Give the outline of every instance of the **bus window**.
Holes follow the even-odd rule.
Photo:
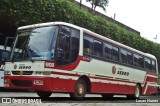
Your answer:
[[[85,36],[84,37],[84,53],[87,54],[92,54],[93,52],[93,39],[89,37]]]
[[[123,49],[121,49],[121,62],[123,63],[127,63],[127,51]]]
[[[117,61],[119,61],[119,49],[116,47],[112,46],[111,52],[112,56],[112,60]]]
[[[63,26],[62,25],[60,35],[58,36],[58,40],[57,55],[57,64],[60,65],[64,65],[69,64],[70,60],[70,41],[71,29],[67,27]]]
[[[145,69],[150,70],[151,70],[151,60],[147,58],[145,58]]]
[[[153,59],[152,62],[152,71],[156,72],[156,63]]]
[[[144,58],[141,56],[137,54],[134,54],[134,65],[140,67],[140,68],[144,68]]]
[[[106,54],[104,54],[106,59],[112,59],[111,54],[111,52],[112,46],[108,44],[103,45],[105,46],[104,51],[105,49],[104,53]]]
[[[100,57],[104,56],[103,55],[103,47],[102,42],[95,40],[94,41],[94,55]]]
[[[57,57],[57,65],[67,65],[76,61],[77,58],[79,53],[79,43],[80,31],[75,29],[63,26],[62,26],[60,34],[58,37]]]
[[[73,29],[72,28],[71,35],[71,63],[72,63],[77,59],[79,51],[79,43],[80,31]]]
[[[133,65],[133,54],[131,52],[127,52],[127,54],[128,64]]]

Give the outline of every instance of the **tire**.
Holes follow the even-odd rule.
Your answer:
[[[47,98],[51,96],[52,92],[42,91],[37,91],[37,95],[41,98]]]
[[[101,94],[102,98],[105,99],[112,99],[114,95],[112,94]]]
[[[75,100],[83,100],[85,98],[86,92],[86,84],[84,80],[83,79],[79,79],[76,83],[75,88],[73,93],[70,93],[70,97]]]
[[[135,86],[134,93],[135,94],[129,95],[131,94],[127,95],[128,100],[129,99],[139,99],[141,95],[141,88],[138,84]]]

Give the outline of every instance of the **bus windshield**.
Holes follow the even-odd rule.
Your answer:
[[[18,54],[13,55],[13,59],[11,59],[15,61],[18,60],[50,60],[54,57],[53,56],[55,48],[56,40],[58,32],[58,27],[56,26],[48,26],[46,27],[40,27],[28,30],[22,30],[18,32],[17,39],[15,45],[17,45],[13,48],[18,48],[18,50],[19,54],[17,55]]]

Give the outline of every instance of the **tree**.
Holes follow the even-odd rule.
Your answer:
[[[86,2],[90,2],[92,6],[92,10],[94,10],[94,12],[97,6],[101,8],[105,11],[106,11],[106,7],[109,2],[109,0],[86,0]]]
[[[82,5],[82,0],[80,0],[80,8]]]

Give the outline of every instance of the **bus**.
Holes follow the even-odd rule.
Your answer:
[[[9,57],[9,56],[11,48],[10,47],[13,42],[14,38],[15,37],[10,37],[6,36],[4,40],[4,45],[0,45],[0,88],[2,88],[3,90],[4,86],[4,73],[5,61],[10,58]],[[0,39],[2,39],[3,41],[3,39],[1,36]],[[2,43],[1,41],[0,43]]]
[[[12,89],[28,89],[36,91],[39,97],[50,97],[52,93],[67,93],[73,98],[77,100],[83,100],[86,94],[101,94],[103,98],[111,98],[115,95],[125,95],[129,98],[139,99],[141,95],[148,95],[157,93],[157,89],[158,71],[157,61],[156,57],[150,54],[142,52],[133,48],[127,46],[105,37],[86,29],[72,24],[63,22],[50,22],[44,23],[24,26],[17,29],[17,33],[12,50],[11,49],[10,58],[6,63],[5,70],[4,84],[5,88]],[[15,47],[21,50],[20,54],[16,55],[14,52]]]
[[[4,85],[3,81],[4,83],[4,63],[2,58],[4,57],[2,57],[3,51],[4,46],[0,45],[0,87],[3,87]]]

